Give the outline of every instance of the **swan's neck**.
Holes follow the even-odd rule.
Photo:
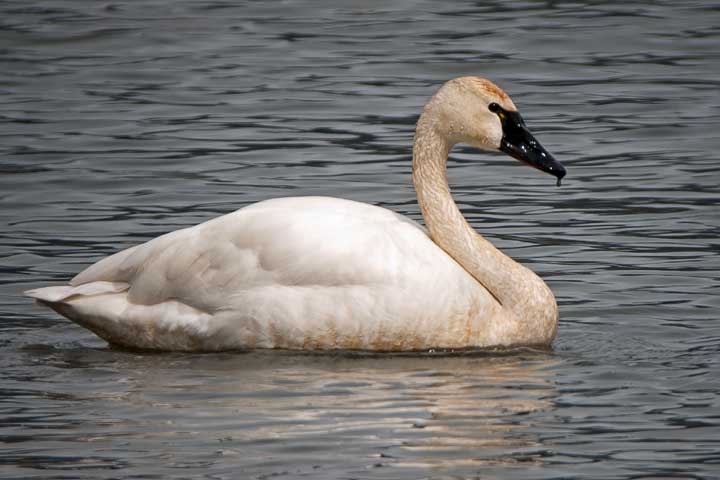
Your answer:
[[[432,240],[452,257],[468,272],[509,312],[516,318],[534,323],[555,323],[557,316],[557,308],[551,291],[539,277],[501,252],[475,231],[467,222],[452,198],[447,179],[447,159],[452,145],[445,136],[431,108],[426,108],[418,122],[413,152],[413,180],[422,214]]]

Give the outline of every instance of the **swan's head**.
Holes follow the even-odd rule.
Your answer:
[[[566,173],[565,168],[539,143],[529,131],[511,99],[503,90],[488,80],[477,77],[461,77],[446,82],[432,99],[427,108],[433,112],[436,119],[435,128],[441,129],[443,135],[451,144],[462,143],[468,144],[484,150],[501,151],[535,168],[553,175],[558,179],[558,186]]]

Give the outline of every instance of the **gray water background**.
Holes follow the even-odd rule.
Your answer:
[[[435,2],[429,1],[289,2],[171,1],[113,2],[0,0],[0,477],[21,479],[240,478],[384,479],[438,478],[529,479],[720,478],[720,341],[719,249],[720,5],[716,2]],[[378,204],[420,220],[409,176],[413,126],[424,102],[444,80],[461,75],[486,75],[508,90],[539,140],[569,168],[564,186],[506,157],[459,148],[453,152],[450,173],[454,196],[472,225],[515,258],[539,272],[557,293],[562,321],[553,350],[461,355],[321,355],[267,352],[196,355],[143,353],[112,349],[91,334],[20,296],[23,289],[66,282],[73,274],[104,255],[269,197],[328,194]]]

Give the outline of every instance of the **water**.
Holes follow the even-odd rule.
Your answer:
[[[720,8],[714,2],[531,2],[295,2],[153,1],[139,2],[0,1],[0,389],[0,478],[277,478],[372,479],[447,478],[518,479],[720,478],[720,399],[719,246]],[[319,194],[341,196],[381,205],[420,219],[409,177],[412,128],[422,105],[441,82],[464,73],[487,76],[508,90],[540,141],[569,168],[561,189],[553,180],[500,155],[483,155],[462,147],[454,152],[450,173],[454,194],[471,223],[505,251],[544,275],[561,304],[561,328],[553,350],[446,356],[315,355],[268,352],[199,355],[138,353],[111,349],[86,331],[19,296],[21,290],[64,281],[91,262],[117,250],[272,196]]]

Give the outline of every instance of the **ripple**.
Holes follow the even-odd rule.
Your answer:
[[[405,2],[346,5],[208,1],[89,4],[60,0],[48,7],[12,1],[1,4],[0,140],[0,308],[2,312],[0,436],[5,444],[2,473],[9,478],[476,478],[678,478],[712,478],[718,462],[718,270],[718,73],[719,8],[706,2],[633,4],[527,2],[522,4]],[[385,206],[420,220],[410,180],[411,143],[420,106],[449,76],[488,75],[512,94],[529,125],[570,171],[562,188],[511,160],[461,147],[452,152],[449,173],[454,195],[471,224],[507,252],[540,273],[558,295],[561,327],[553,350],[441,351],[392,356],[358,352],[330,355],[265,352],[189,356],[114,350],[86,331],[31,305],[19,292],[40,285],[63,282],[98,257],[272,196],[330,194]]]

